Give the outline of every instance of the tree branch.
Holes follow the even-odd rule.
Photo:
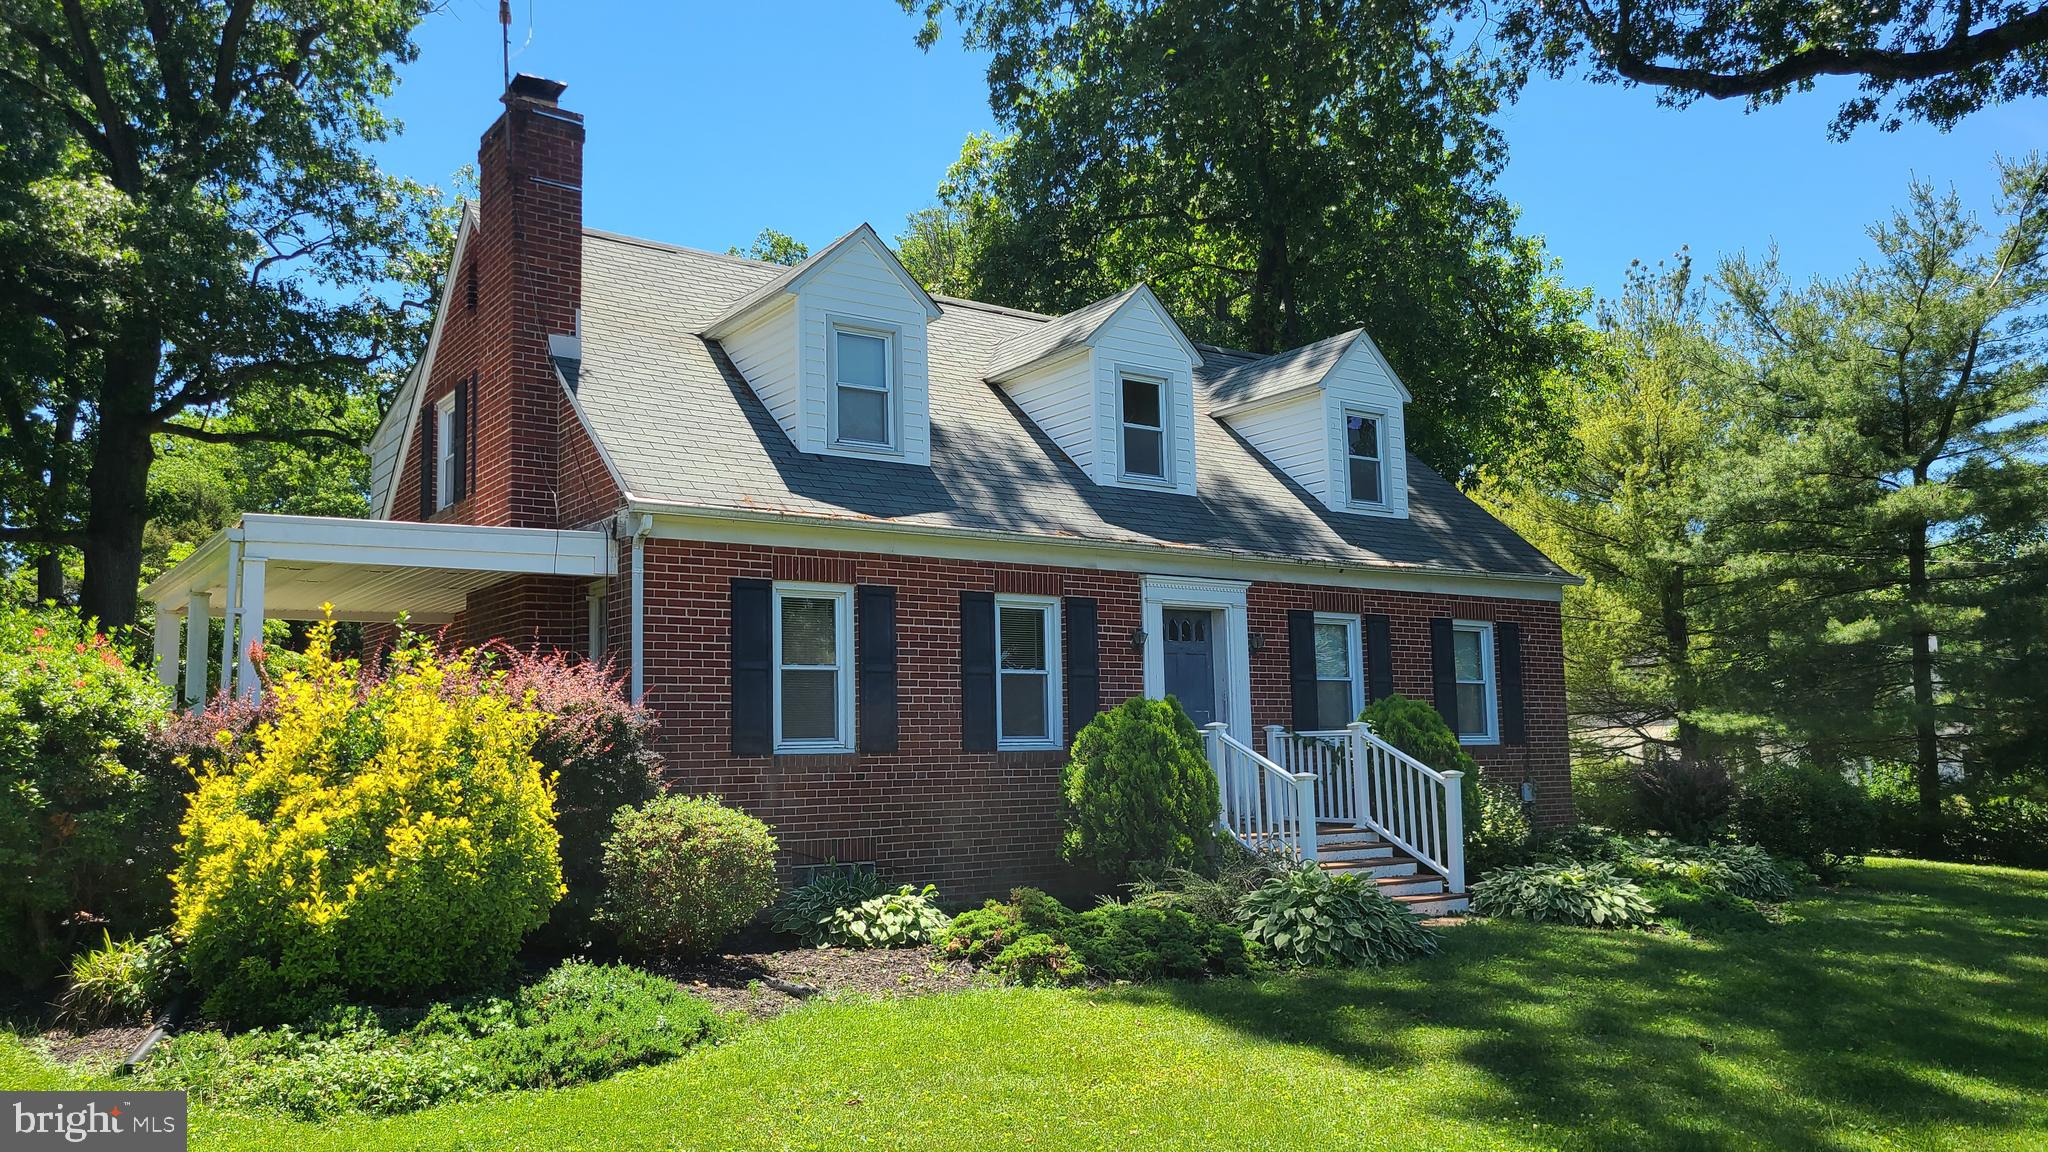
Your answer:
[[[349,447],[360,447],[360,441],[348,433],[330,429],[259,429],[220,431],[174,422],[167,422],[160,427],[163,433],[205,443],[218,444],[281,443],[303,446],[318,441]]]

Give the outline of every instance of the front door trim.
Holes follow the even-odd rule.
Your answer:
[[[1249,649],[1246,592],[1250,582],[1189,577],[1147,575],[1142,582],[1142,616],[1144,635],[1144,693],[1150,699],[1164,699],[1164,610],[1170,608],[1221,610],[1220,628],[1213,633],[1212,656],[1225,672],[1219,678],[1225,690],[1216,701],[1218,711],[1233,737],[1249,745],[1251,738]]]

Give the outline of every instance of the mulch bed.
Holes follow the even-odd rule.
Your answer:
[[[920,995],[965,990],[977,981],[971,968],[959,962],[948,963],[934,946],[912,948],[860,950],[836,948],[806,948],[729,954],[697,960],[661,964],[653,968],[722,1009],[744,1011],[756,1017],[771,1017],[807,998],[848,994],[881,997]]]
[[[111,1065],[126,1059],[152,1030],[146,1026],[116,1026],[96,1029],[81,1033],[64,1030],[45,1031],[41,1037],[42,1045],[52,1059],[64,1063],[90,1062],[96,1065]]]

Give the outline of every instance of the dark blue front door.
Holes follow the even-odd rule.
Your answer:
[[[1166,694],[1176,699],[1198,727],[1217,721],[1216,709],[1211,612],[1169,610],[1162,613],[1164,636],[1164,683]]]

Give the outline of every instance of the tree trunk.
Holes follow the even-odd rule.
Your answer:
[[[1701,753],[1701,732],[1688,715],[1699,705],[1696,682],[1690,660],[1690,622],[1686,609],[1686,578],[1683,568],[1675,566],[1664,575],[1659,592],[1661,621],[1673,678],[1676,748],[1681,762],[1689,766],[1697,762]]]
[[[156,422],[152,413],[161,352],[155,324],[143,320],[129,325],[106,356],[99,420],[88,482],[89,490],[82,545],[84,568],[78,603],[80,614],[97,620],[104,631],[135,623],[141,570],[142,538],[147,519],[148,473],[153,463]]]
[[[1927,568],[1928,529],[1924,523],[1913,525],[1908,545],[1908,601],[1914,612],[1910,642],[1914,705],[1913,724],[1916,740],[1916,778],[1923,849],[1932,855],[1940,847],[1940,781],[1938,720],[1935,707],[1934,664],[1934,639],[1923,616],[1930,586]]]
[[[54,547],[36,557],[36,600],[38,604],[49,602],[63,604],[65,594],[63,556],[61,551]]]

